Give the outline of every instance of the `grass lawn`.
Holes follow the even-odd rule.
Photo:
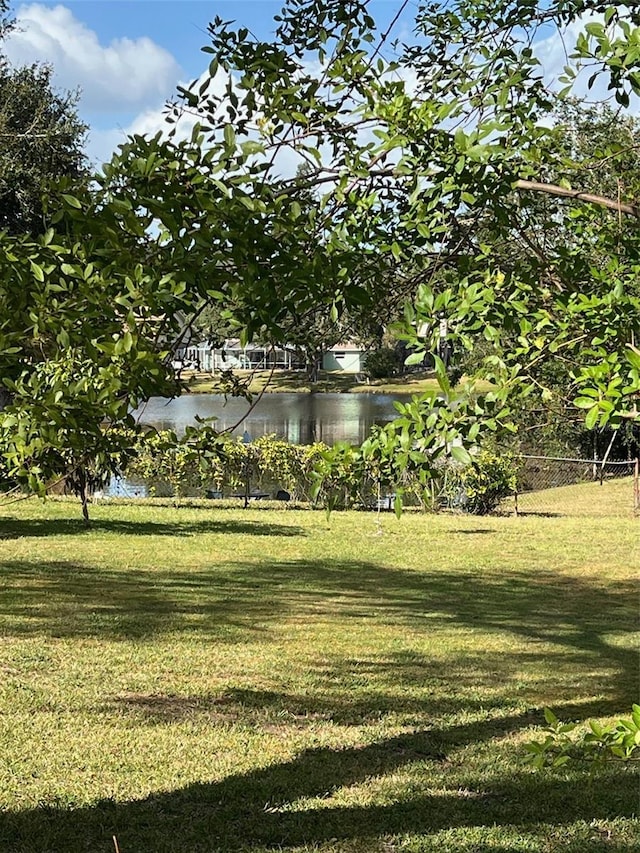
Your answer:
[[[371,393],[419,394],[439,388],[432,372],[415,372],[402,377],[374,380],[367,383],[357,380],[357,375],[341,372],[321,371],[318,381],[314,383],[309,382],[303,371],[259,371],[246,371],[238,370],[234,372],[241,378],[251,377],[249,389],[254,395],[266,389],[267,393],[295,392],[299,393],[320,392],[342,393],[346,392]],[[207,374],[185,374],[185,380],[191,393],[216,393],[215,378]]]
[[[579,768],[536,774],[521,764],[522,744],[536,733],[546,704],[567,720],[624,714],[638,695],[640,607],[637,582],[639,519],[629,518],[402,516],[335,512],[328,523],[323,513],[310,511],[100,504],[93,509],[93,527],[83,531],[77,504],[55,501],[0,506],[0,803],[1,853],[114,853],[114,835],[121,853],[191,853],[195,851],[348,851],[356,853],[407,851],[620,853],[640,849],[640,787],[637,771],[613,765],[592,776]]]

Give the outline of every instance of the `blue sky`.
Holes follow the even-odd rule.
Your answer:
[[[19,25],[3,45],[4,52],[13,64],[50,63],[55,71],[54,83],[62,90],[80,90],[79,112],[90,128],[87,150],[93,163],[104,162],[129,133],[155,133],[163,123],[163,108],[167,100],[175,95],[177,85],[190,83],[207,69],[210,58],[200,52],[207,41],[207,25],[216,15],[250,29],[257,37],[268,39],[276,27],[272,17],[280,11],[282,0],[56,0],[14,0],[13,11]],[[564,65],[564,47],[558,37],[548,39],[542,49],[546,72],[553,77]],[[383,30],[402,6],[402,0],[372,0],[370,10]],[[409,34],[416,3],[410,3],[394,32],[399,36]]]
[[[15,2],[12,9],[19,26],[3,47],[13,64],[47,62],[54,67],[56,85],[63,90],[80,90],[79,112],[91,127],[87,151],[94,162],[104,161],[129,132],[154,132],[162,121],[162,110],[166,100],[174,95],[177,85],[190,82],[207,68],[210,58],[200,52],[207,41],[207,24],[217,15],[247,27],[259,38],[268,38],[276,28],[272,17],[282,9],[280,0],[136,0],[38,0],[34,2]],[[371,11],[383,26],[393,17],[401,5],[401,0],[375,0]]]

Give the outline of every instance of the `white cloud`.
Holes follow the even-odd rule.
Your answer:
[[[96,167],[109,160],[118,147],[125,142],[130,135],[139,135],[154,136],[160,131],[166,135],[174,129],[177,140],[189,138],[197,118],[186,111],[175,125],[167,122],[167,114],[166,101],[142,110],[124,125],[115,128],[101,129],[92,128],[89,133],[87,152],[90,160]],[[228,77],[220,71],[210,83],[207,94],[221,96],[227,84]],[[197,88],[209,77],[205,71],[197,82]],[[181,81],[175,84],[187,88],[189,84]]]
[[[179,65],[170,53],[146,37],[134,39],[119,38],[106,45],[100,44],[97,34],[78,21],[69,9],[61,5],[49,7],[37,3],[21,7],[16,14],[17,28],[5,41],[4,51],[12,64],[52,63],[54,70],[56,84],[65,89],[81,89],[82,110],[94,113],[114,111],[125,112],[143,107],[151,102],[172,96],[175,90],[175,82],[180,72]]]
[[[92,164],[97,167],[109,160],[118,147],[132,134],[154,135],[159,131],[168,132],[173,126],[166,123],[166,100],[176,96],[176,85],[188,85],[182,80],[179,65],[170,53],[146,37],[134,39],[123,37],[102,45],[97,34],[75,17],[71,10],[62,4],[51,7],[38,3],[31,3],[17,8],[17,29],[5,40],[4,51],[12,64],[50,63],[53,67],[55,84],[61,88],[81,91],[80,112],[91,124],[87,144],[87,154]],[[277,170],[284,176],[294,175],[302,158],[286,147],[277,157]],[[191,134],[195,119],[187,113],[180,120],[177,130],[177,138],[184,138]],[[210,85],[210,93],[221,98],[229,78],[220,71]],[[324,68],[315,62],[304,69],[321,77]],[[197,82],[198,88],[209,75],[205,71]],[[411,91],[415,89],[415,78],[406,81]]]
[[[576,66],[576,60],[570,57],[575,51],[578,36],[584,31],[587,24],[591,22],[603,23],[603,15],[593,14],[589,15],[585,14],[573,21],[562,30],[556,30],[549,36],[535,43],[536,54],[541,63],[546,83],[554,91],[560,90],[565,84],[560,82],[565,66]],[[617,107],[612,92],[608,89],[609,75],[596,63],[588,62],[579,72],[573,82],[572,94],[577,98],[592,102],[610,101],[613,107]],[[630,112],[638,112],[640,105],[638,98],[632,96]],[[591,87],[587,84],[594,71],[598,73]]]

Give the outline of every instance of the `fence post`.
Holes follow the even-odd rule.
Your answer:
[[[637,457],[635,461],[634,472],[634,511],[636,512],[640,511],[640,457]]]

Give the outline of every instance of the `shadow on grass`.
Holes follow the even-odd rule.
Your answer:
[[[637,792],[633,780],[620,773],[590,780],[578,774],[560,779],[547,774],[536,775],[513,768],[500,776],[481,779],[469,773],[462,789],[459,781],[447,781],[448,754],[458,747],[493,739],[530,724],[526,717],[514,716],[503,719],[404,734],[365,746],[342,749],[318,748],[305,750],[292,760],[209,783],[200,783],[132,802],[99,801],[95,806],[76,809],[53,805],[0,815],[0,844],[5,851],[112,852],[114,834],[123,853],[184,850],[190,853],[277,848],[285,849],[328,844],[330,850],[347,849],[350,842],[359,842],[358,850],[375,849],[390,836],[416,834],[427,836],[438,831],[471,828],[504,829],[506,835],[539,837],[540,844],[526,849],[549,850],[548,832],[582,822],[634,817],[637,812]],[[371,793],[371,784],[405,768],[415,774],[415,783],[392,795]],[[344,787],[366,784],[366,795],[350,805],[335,795]],[[583,845],[581,850],[612,850],[613,846],[602,847]],[[437,779],[436,785],[424,780],[426,773]]]
[[[503,692],[488,699],[486,692],[496,679],[495,667],[487,671],[475,660],[449,674],[450,693],[446,690],[445,677],[440,678],[440,694],[425,688],[407,696],[408,690],[417,686],[404,680],[402,671],[392,670],[393,662],[382,660],[377,662],[384,675],[372,676],[370,686],[355,693],[346,680],[340,685],[319,680],[315,692],[297,693],[232,687],[216,694],[182,694],[126,692],[108,697],[99,710],[122,719],[124,714],[137,724],[164,725],[185,721],[194,722],[204,720],[210,725],[239,724],[286,737],[294,730],[314,729],[320,724],[331,723],[341,726],[359,727],[401,717],[405,724],[423,725],[425,719],[439,719],[464,713],[482,716],[490,707],[492,715],[499,715],[513,709],[513,696],[509,695],[510,674],[508,670],[517,656],[512,655],[504,671]],[[615,713],[620,708],[619,699],[598,700],[586,702],[568,702],[558,700],[554,705],[556,711],[567,721]],[[472,683],[476,693],[486,691],[476,698],[454,690],[462,672],[463,682]],[[530,724],[543,722],[542,709],[532,708],[527,712]]]
[[[562,517],[563,513],[556,511],[518,511],[518,517],[523,518],[558,518]]]
[[[174,519],[165,521],[125,521],[97,519],[92,521],[89,527],[85,526],[82,519],[3,519],[0,528],[0,541],[10,539],[67,535],[81,535],[89,537],[106,533],[131,536],[147,536],[190,537],[206,534],[228,534],[272,537],[287,536],[285,537],[306,536],[304,528],[294,525],[250,521],[224,520],[219,519],[203,521],[180,520],[180,510],[176,508]],[[172,508],[163,508],[168,514]]]
[[[575,673],[585,669],[585,682],[604,683],[606,698],[630,702],[629,685],[637,685],[637,654],[624,635],[638,630],[637,590],[631,581],[599,584],[542,570],[504,574],[446,570],[421,573],[387,568],[370,563],[308,560],[196,566],[193,570],[173,569],[168,558],[164,568],[108,570],[76,562],[0,561],[0,623],[4,634],[66,637],[149,638],[169,632],[196,635],[200,641],[233,642],[276,641],[285,622],[310,624],[330,620],[362,624],[367,630],[407,627],[425,637],[452,626],[514,637],[514,650],[488,659],[467,649],[466,656],[447,676],[463,687],[482,672],[495,681],[517,679],[521,667],[544,660],[555,678],[575,679]],[[398,683],[400,672],[405,683],[423,683],[427,676],[437,677],[441,665],[419,655],[383,657],[376,660],[319,661],[312,672],[320,689],[344,690],[359,670],[366,684],[376,683],[382,692]],[[607,668],[613,670],[605,680],[602,671]],[[608,641],[613,632],[617,642]]]
[[[329,722],[344,726],[360,726],[377,722],[392,714],[423,721],[426,715],[436,717],[461,712],[474,713],[486,709],[486,698],[474,700],[460,696],[436,697],[426,689],[418,696],[404,696],[398,685],[404,684],[405,690],[410,686],[402,681],[402,672],[395,671],[395,684],[384,684],[386,679],[372,676],[370,687],[354,696],[347,686],[328,682],[324,686],[319,678],[316,691],[303,694],[244,688],[229,688],[218,694],[181,695],[157,693],[123,693],[108,698],[101,710],[120,717],[124,714],[150,725],[163,725],[180,721],[204,718],[212,725],[232,723],[254,726],[262,731],[270,731],[286,737],[292,729],[303,729]],[[485,683],[484,675],[475,669],[476,687]],[[494,710],[508,704],[506,700],[497,699],[491,703]],[[391,662],[379,661],[380,669],[392,666]]]
[[[471,528],[465,529],[462,528],[458,529],[453,529],[449,532],[452,534],[461,535],[472,535],[491,534],[495,534],[496,532],[494,528]]]
[[[637,685],[637,655],[630,642],[612,646],[607,637],[638,630],[637,589],[630,583],[593,583],[540,569],[502,575],[460,570],[403,571],[365,562],[263,560],[259,565],[229,564],[174,570],[168,557],[156,569],[109,571],[81,563],[1,560],[0,617],[5,634],[110,638],[155,637],[169,631],[197,635],[199,642],[277,641],[286,620],[302,623],[359,620],[370,631],[388,626],[435,638],[452,624],[478,634],[479,649],[446,663],[417,651],[372,651],[368,657],[332,657],[329,652],[308,663],[307,695],[237,687],[217,695],[187,696],[131,693],[105,697],[105,710],[138,716],[153,725],[205,714],[215,723],[286,728],[325,720],[357,725],[394,712],[421,715],[420,729],[362,747],[306,749],[290,761],[130,802],[103,800],[84,808],[53,801],[36,808],[0,813],[0,849],[17,853],[113,852],[112,835],[117,836],[121,853],[154,853],[284,849],[377,850],[389,836],[500,827],[520,843],[502,850],[522,850],[522,837],[530,838],[533,852],[554,849],[548,833],[575,825],[638,815],[637,785],[622,772],[588,780],[576,773],[561,778],[519,771],[514,764],[481,775],[465,766],[464,748],[497,740],[531,725],[538,717],[507,711],[511,684],[529,664],[585,674],[584,696],[594,696],[588,678],[595,678],[602,698],[562,706],[562,717],[578,720],[628,707]],[[478,711],[487,697],[474,698],[467,687],[500,686],[489,706],[490,719],[452,725],[437,721],[442,715]],[[498,655],[481,649],[482,633],[514,635],[514,650]],[[582,851],[627,850],[630,846],[596,839],[577,848],[559,842],[555,849]],[[354,804],[340,789],[364,785]],[[430,678],[441,682],[434,699],[428,687]],[[435,721],[433,729],[423,731],[425,714]],[[397,780],[403,770],[412,775],[410,785]]]

